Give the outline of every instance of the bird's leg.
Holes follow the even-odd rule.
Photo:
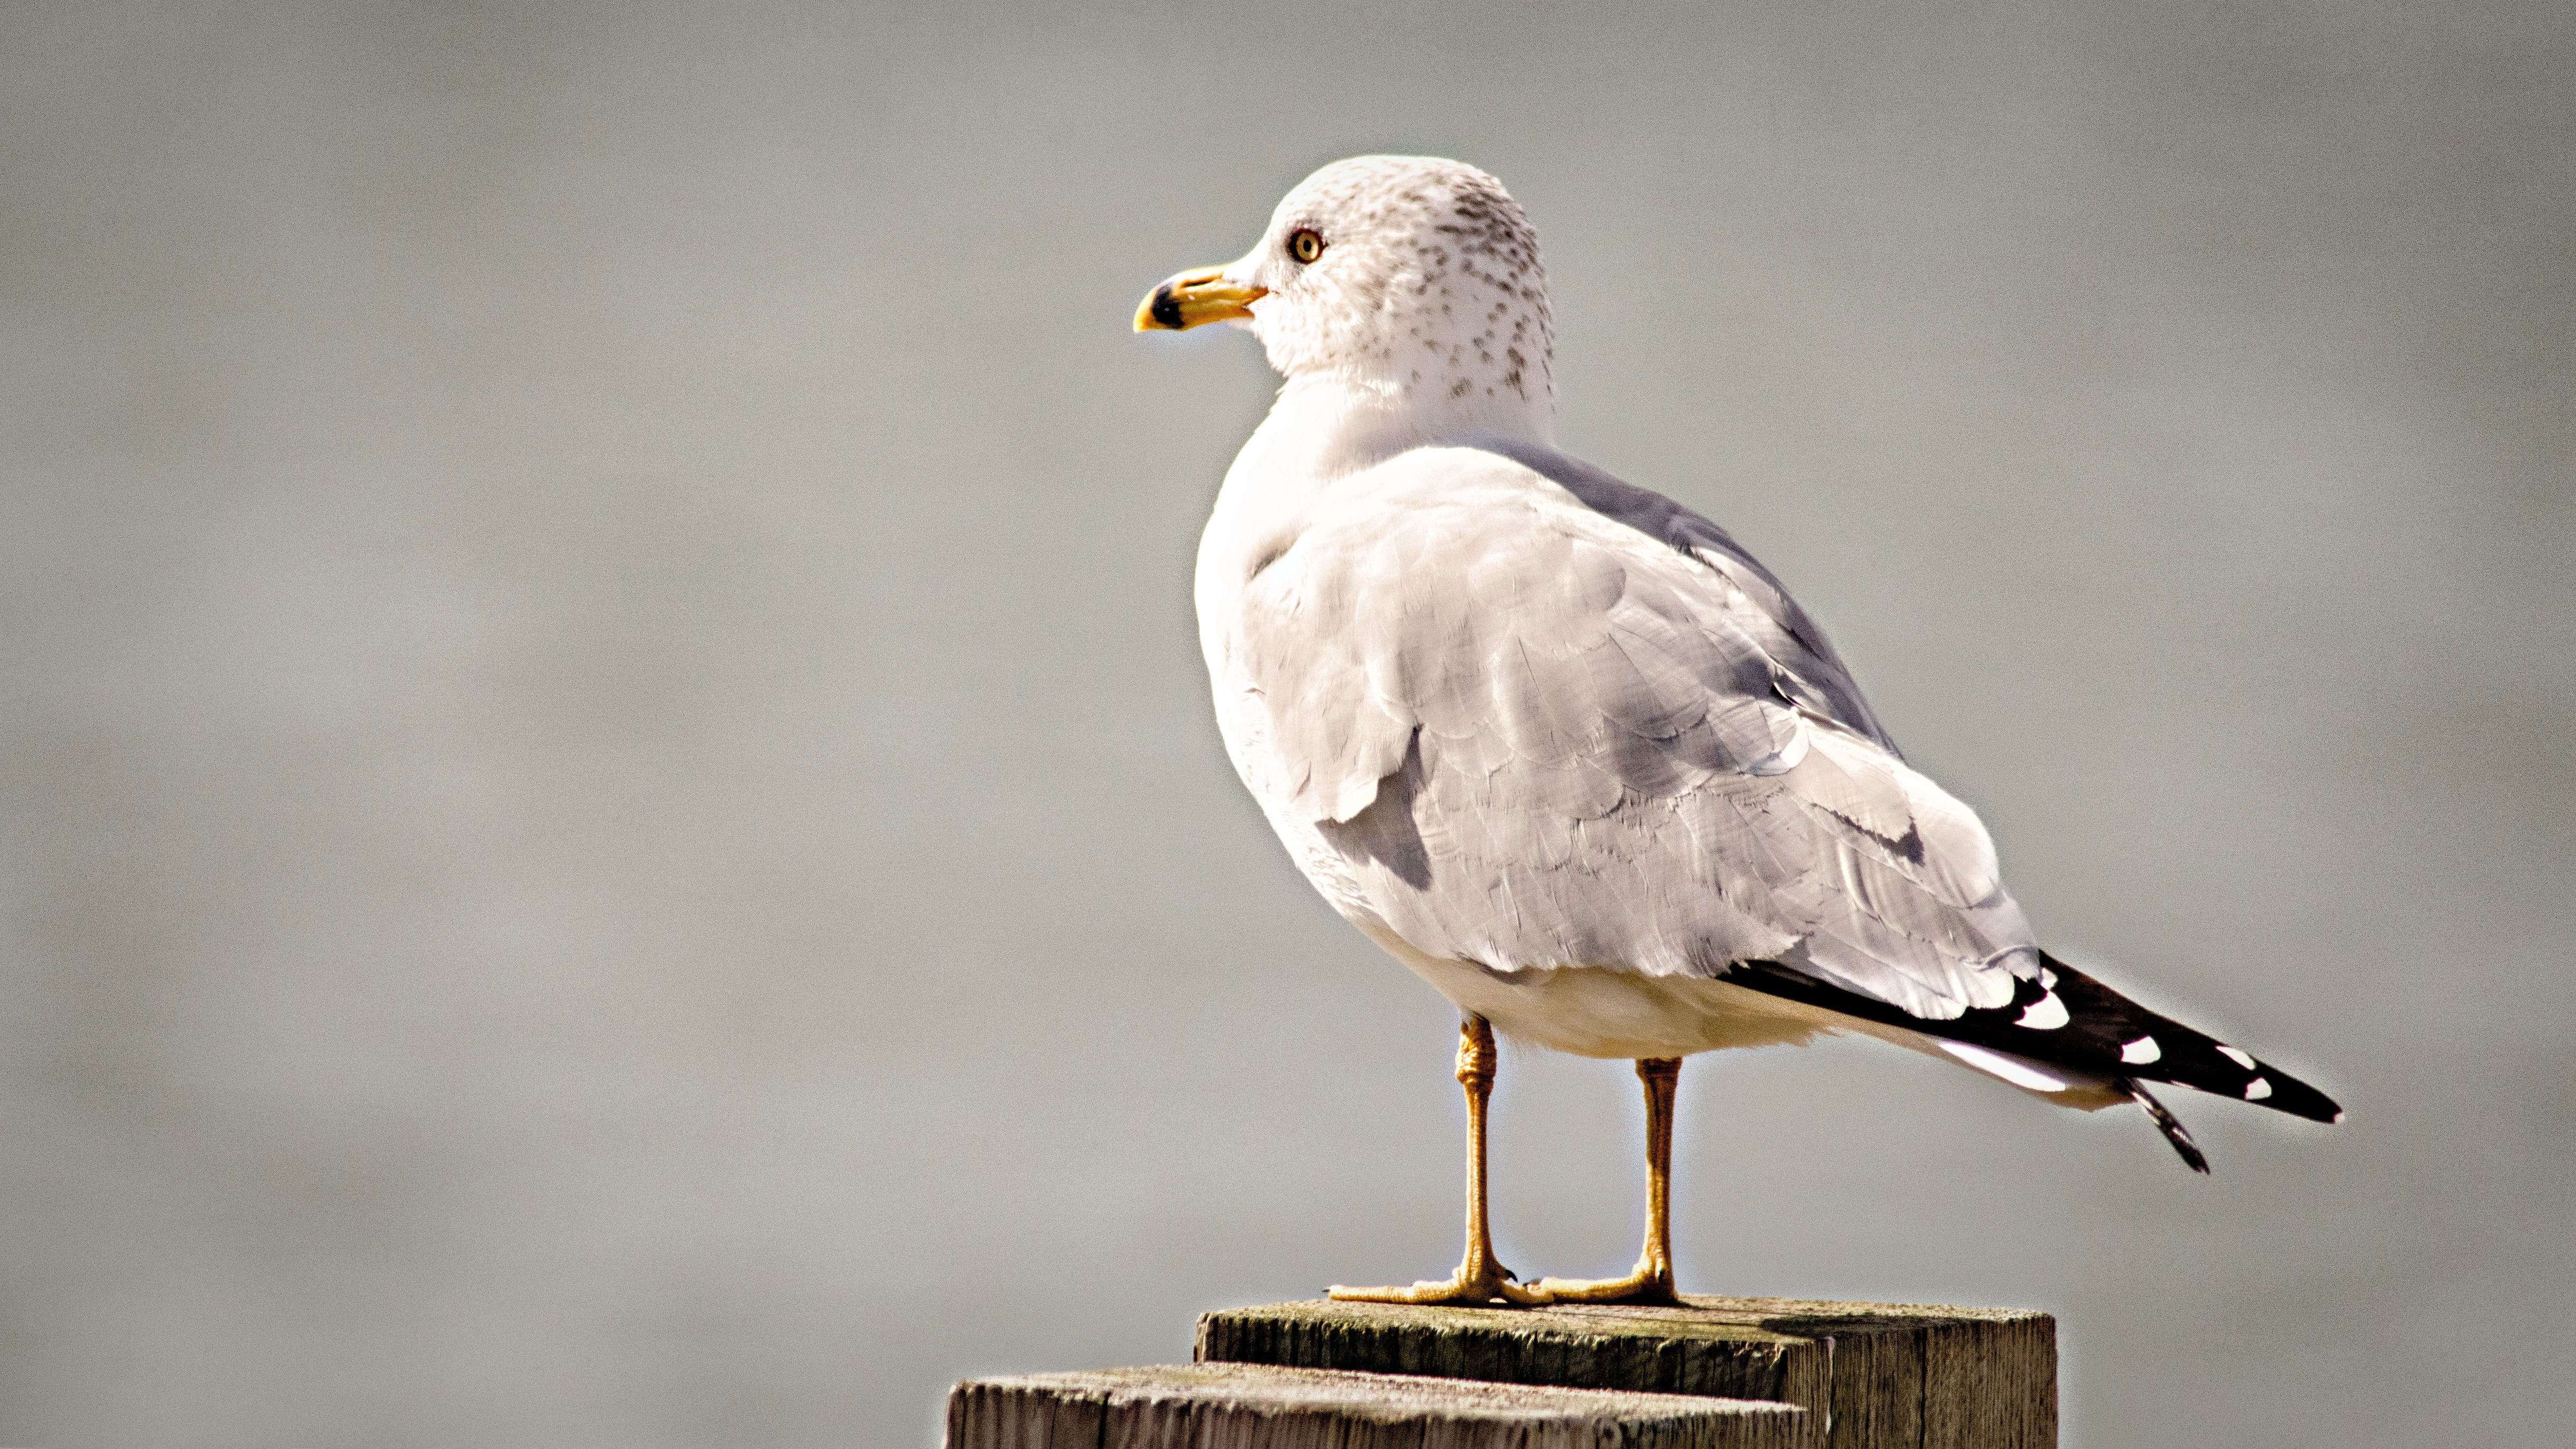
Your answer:
[[[1624,1278],[1600,1280],[1543,1279],[1537,1286],[1555,1301],[1676,1305],[1680,1300],[1676,1291],[1669,1240],[1671,1143],[1674,1102],[1681,1063],[1679,1058],[1648,1058],[1635,1062],[1646,1095],[1648,1186],[1644,1246],[1635,1270]]]
[[[1495,1258],[1487,1221],[1486,1123],[1488,1101],[1495,1076],[1498,1051],[1487,1019],[1472,1013],[1462,1019],[1455,1074],[1465,1092],[1468,1112],[1465,1256],[1450,1281],[1420,1281],[1408,1287],[1332,1287],[1328,1293],[1334,1299],[1425,1304],[1485,1304],[1497,1301],[1524,1305],[1548,1302],[1547,1294],[1519,1283]]]

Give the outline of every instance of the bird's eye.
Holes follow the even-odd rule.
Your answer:
[[[1301,228],[1291,233],[1287,241],[1287,250],[1291,257],[1301,264],[1312,264],[1325,250],[1325,241],[1318,232],[1310,228]]]

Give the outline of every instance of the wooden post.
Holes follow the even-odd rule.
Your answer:
[[[1833,1449],[2052,1449],[2057,1442],[2054,1319],[2029,1311],[1691,1296],[1681,1308],[1560,1305],[1535,1308],[1455,1308],[1312,1300],[1212,1313],[1199,1319],[1196,1353],[1202,1362],[1244,1362],[1666,1394],[1715,1395],[1795,1404],[1809,1413],[1806,1443]]]
[[[1197,1364],[964,1380],[949,1395],[949,1449],[1544,1449],[1578,1445],[1710,1449],[2053,1449],[2056,1437],[2054,1320],[2029,1311],[1691,1296],[1681,1308],[1557,1305],[1532,1308],[1455,1308],[1312,1300],[1206,1314],[1197,1323]]]
[[[946,1442],[948,1449],[1255,1449],[1631,1449],[1803,1449],[1812,1442],[1805,1412],[1791,1406],[1695,1396],[1552,1387],[1229,1363],[1201,1364],[965,1380],[950,1391]]]

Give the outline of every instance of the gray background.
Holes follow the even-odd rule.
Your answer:
[[[11,6],[0,20],[0,549],[0,1444],[58,1446],[919,1445],[956,1375],[1179,1358],[1197,1310],[1444,1271],[1457,1250],[1452,1014],[1311,896],[1229,775],[1211,726],[1185,592],[1198,520],[1271,383],[1248,338],[1129,336],[1136,297],[1170,271],[1234,256],[1307,169],[1367,149],[1458,154],[1504,176],[1543,231],[1558,310],[1565,444],[1728,523],[1824,618],[1913,758],[1985,814],[2022,901],[2060,952],[2319,1081],[2353,1110],[2335,1130],[2187,1096],[2218,1176],[2194,1179],[2132,1114],[2061,1114],[1979,1078],[1866,1043],[1694,1061],[1681,1098],[1680,1264],[1693,1289],[2029,1305],[2061,1314],[2072,1445],[2542,1443],[2576,1414],[2576,1077],[2576,502],[2576,151],[2564,5],[1697,6],[1592,15],[1296,4],[1073,17],[1032,9]],[[1530,1272],[1615,1271],[1634,1253],[1639,1109],[1623,1066],[1511,1054],[1498,1101],[1496,1202],[1507,1260]]]

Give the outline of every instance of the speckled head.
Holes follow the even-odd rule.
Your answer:
[[[1426,157],[1365,156],[1331,163],[1301,182],[1281,201],[1259,245],[1226,267],[1182,274],[1158,287],[1138,314],[1139,327],[1174,327],[1221,319],[1247,326],[1262,340],[1272,366],[1293,381],[1333,376],[1443,412],[1506,412],[1552,418],[1552,330],[1535,229],[1496,178],[1462,162]]]

